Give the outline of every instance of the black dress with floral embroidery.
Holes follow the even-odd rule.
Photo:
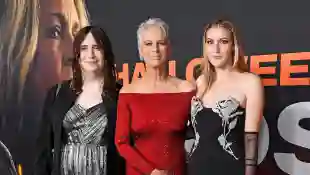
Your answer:
[[[245,149],[244,142],[245,109],[240,106],[239,102],[235,99],[230,97],[224,100],[217,102],[215,107],[211,108],[203,105],[201,100],[194,97],[192,101],[191,122],[195,132],[195,141],[189,154],[188,163],[188,175],[225,175],[229,174],[240,175],[245,175]]]

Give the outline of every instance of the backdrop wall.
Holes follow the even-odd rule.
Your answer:
[[[173,49],[173,53],[169,65],[170,74],[183,78],[192,79],[195,66],[199,64],[199,58],[201,53],[203,26],[212,20],[224,16],[233,20],[238,28],[245,48],[246,58],[251,71],[258,74],[263,78],[266,94],[266,104],[260,137],[259,160],[259,175],[305,175],[310,173],[310,76],[309,72],[310,58],[310,34],[309,12],[310,0],[275,0],[271,1],[263,0],[256,1],[234,0],[213,0],[169,1],[160,0],[152,1],[136,0],[132,1],[116,0],[87,0],[84,5],[84,0],[21,0],[19,5],[16,0],[6,1],[1,0],[0,11],[2,17],[0,35],[0,92],[1,128],[0,139],[9,149],[17,166],[20,174],[31,174],[35,150],[34,145],[38,132],[39,122],[45,118],[40,115],[47,88],[63,79],[70,77],[70,65],[66,62],[71,56],[72,36],[80,26],[91,24],[99,25],[106,29],[112,41],[117,63],[117,67],[121,81],[126,84],[143,72],[143,65],[139,61],[137,49],[136,32],[138,25],[150,16],[163,18],[169,25]]]

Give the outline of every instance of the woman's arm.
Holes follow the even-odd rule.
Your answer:
[[[115,137],[115,143],[121,156],[125,158],[126,162],[126,164],[135,168],[143,174],[151,174],[154,169],[155,169],[130,143],[131,137],[130,132],[131,114],[127,99],[125,95],[121,93],[119,96],[117,112],[116,132]]]
[[[264,100],[264,88],[261,81],[259,77],[255,75],[250,75],[248,78],[247,83],[246,98],[247,96],[246,108],[245,131],[245,157],[246,175],[254,175],[256,174],[258,154],[258,137],[260,126],[261,120],[263,116]]]

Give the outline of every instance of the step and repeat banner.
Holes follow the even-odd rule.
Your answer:
[[[19,174],[31,175],[35,151],[34,143],[38,134],[39,122],[45,118],[40,115],[47,88],[62,80],[70,78],[71,73],[70,62],[72,56],[72,37],[81,27],[89,24],[100,25],[106,30],[112,42],[116,58],[120,81],[126,85],[143,73],[143,64],[139,62],[137,48],[136,32],[138,25],[149,17],[160,17],[169,24],[173,51],[169,64],[169,73],[192,81],[201,54],[203,26],[213,20],[220,17],[227,17],[233,20],[239,30],[245,49],[247,61],[251,71],[262,77],[266,93],[266,103],[260,136],[259,155],[259,175],[310,175],[310,76],[309,72],[310,60],[310,0],[275,0],[271,1],[263,0],[248,1],[240,0],[210,0],[174,1],[158,0],[154,1],[136,0],[24,0],[2,0],[0,6],[1,23],[0,28],[0,102],[1,125],[0,140],[5,145],[1,149],[7,148],[11,154]]]

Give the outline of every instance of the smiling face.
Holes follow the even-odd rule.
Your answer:
[[[233,60],[232,56],[233,46],[233,39],[230,32],[226,29],[222,27],[214,26],[209,29],[206,33],[206,41],[204,47],[205,47],[206,55],[208,60],[211,64],[213,66],[216,68],[223,68],[227,67],[232,66]]]
[[[80,28],[80,22],[74,0],[41,0],[40,22],[38,44],[37,53],[36,68],[38,73],[43,75],[48,82],[43,82],[48,86],[57,83],[62,80],[70,79],[71,75],[71,60],[73,56],[72,49],[73,36]]]
[[[79,60],[81,68],[82,71],[86,73],[92,73],[101,72],[102,68],[103,70],[104,63],[103,61],[104,57],[102,48],[100,48],[91,32],[89,32],[86,36],[84,40],[81,44],[80,51],[80,56]]]
[[[144,60],[147,65],[151,67],[159,67],[164,64],[168,61],[169,52],[170,48],[170,44],[165,34],[161,28],[154,25],[149,27],[143,31],[142,32],[140,37],[140,41],[139,48],[140,55]]]

